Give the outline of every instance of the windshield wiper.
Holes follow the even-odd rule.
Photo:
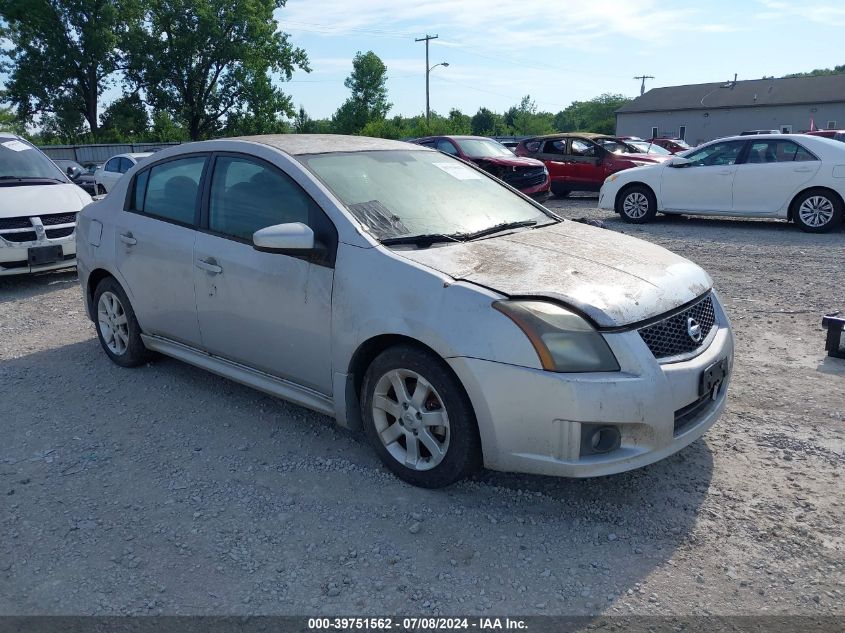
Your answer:
[[[460,234],[459,237],[463,240],[471,240],[491,235],[506,230],[524,227],[535,226],[538,222],[535,220],[525,220],[523,221],[505,222],[471,233]]]
[[[61,183],[65,181],[56,178],[48,177],[24,176],[2,175],[4,176],[0,176],[0,181],[9,182],[50,182]]]
[[[427,246],[435,243],[450,242],[457,242],[462,241],[457,234],[453,235],[433,233],[429,234],[405,235],[382,239],[381,243],[385,245],[402,245],[406,244],[425,245]]]

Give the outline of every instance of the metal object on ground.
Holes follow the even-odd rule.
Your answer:
[[[823,317],[822,322],[822,326],[827,329],[826,343],[825,348],[829,356],[839,358],[845,358],[845,317],[841,316],[839,310]]]

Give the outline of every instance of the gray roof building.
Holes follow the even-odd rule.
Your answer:
[[[617,135],[650,138],[656,130],[658,136],[680,136],[693,144],[754,129],[770,129],[792,132],[807,131],[811,125],[817,128],[845,127],[845,74],[825,76],[735,81],[654,88],[617,110]]]

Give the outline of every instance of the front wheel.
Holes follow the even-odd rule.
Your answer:
[[[842,221],[843,213],[843,203],[838,197],[825,190],[818,189],[808,191],[800,195],[795,201],[793,218],[800,229],[806,232],[820,233],[830,231]]]
[[[656,199],[653,192],[648,187],[637,185],[625,189],[618,197],[616,203],[616,210],[626,222],[638,224],[646,223],[652,221],[656,215],[657,211],[657,206]]]
[[[394,474],[411,484],[427,488],[444,487],[464,478],[481,464],[480,442],[475,417],[468,399],[459,382],[441,359],[426,351],[404,345],[387,349],[373,361],[364,376],[361,398],[364,427],[369,440],[382,461]]]

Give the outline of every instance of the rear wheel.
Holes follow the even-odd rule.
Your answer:
[[[395,475],[414,485],[427,488],[437,488],[449,485],[465,477],[481,464],[481,453],[476,421],[469,401],[459,382],[441,359],[423,350],[404,345],[388,349],[374,360],[365,374],[361,393],[362,415],[367,436],[382,461]]]
[[[657,211],[657,206],[655,197],[652,191],[647,187],[640,185],[636,185],[627,188],[622,191],[617,198],[616,205],[616,210],[626,222],[638,224],[646,223],[652,221],[656,215]]]
[[[569,196],[572,190],[567,189],[556,183],[552,183],[551,188],[552,194],[557,197],[564,198]]]
[[[802,231],[818,233],[830,231],[842,221],[843,213],[843,203],[839,197],[824,189],[815,189],[802,193],[794,202],[793,219]]]
[[[119,283],[113,277],[107,277],[100,282],[94,294],[95,326],[101,346],[112,361],[123,367],[132,367],[140,365],[148,361],[151,355],[142,342],[140,328],[129,300]]]
[[[97,188],[96,189],[97,195],[105,195],[107,192],[103,185],[101,184],[97,184]]]

